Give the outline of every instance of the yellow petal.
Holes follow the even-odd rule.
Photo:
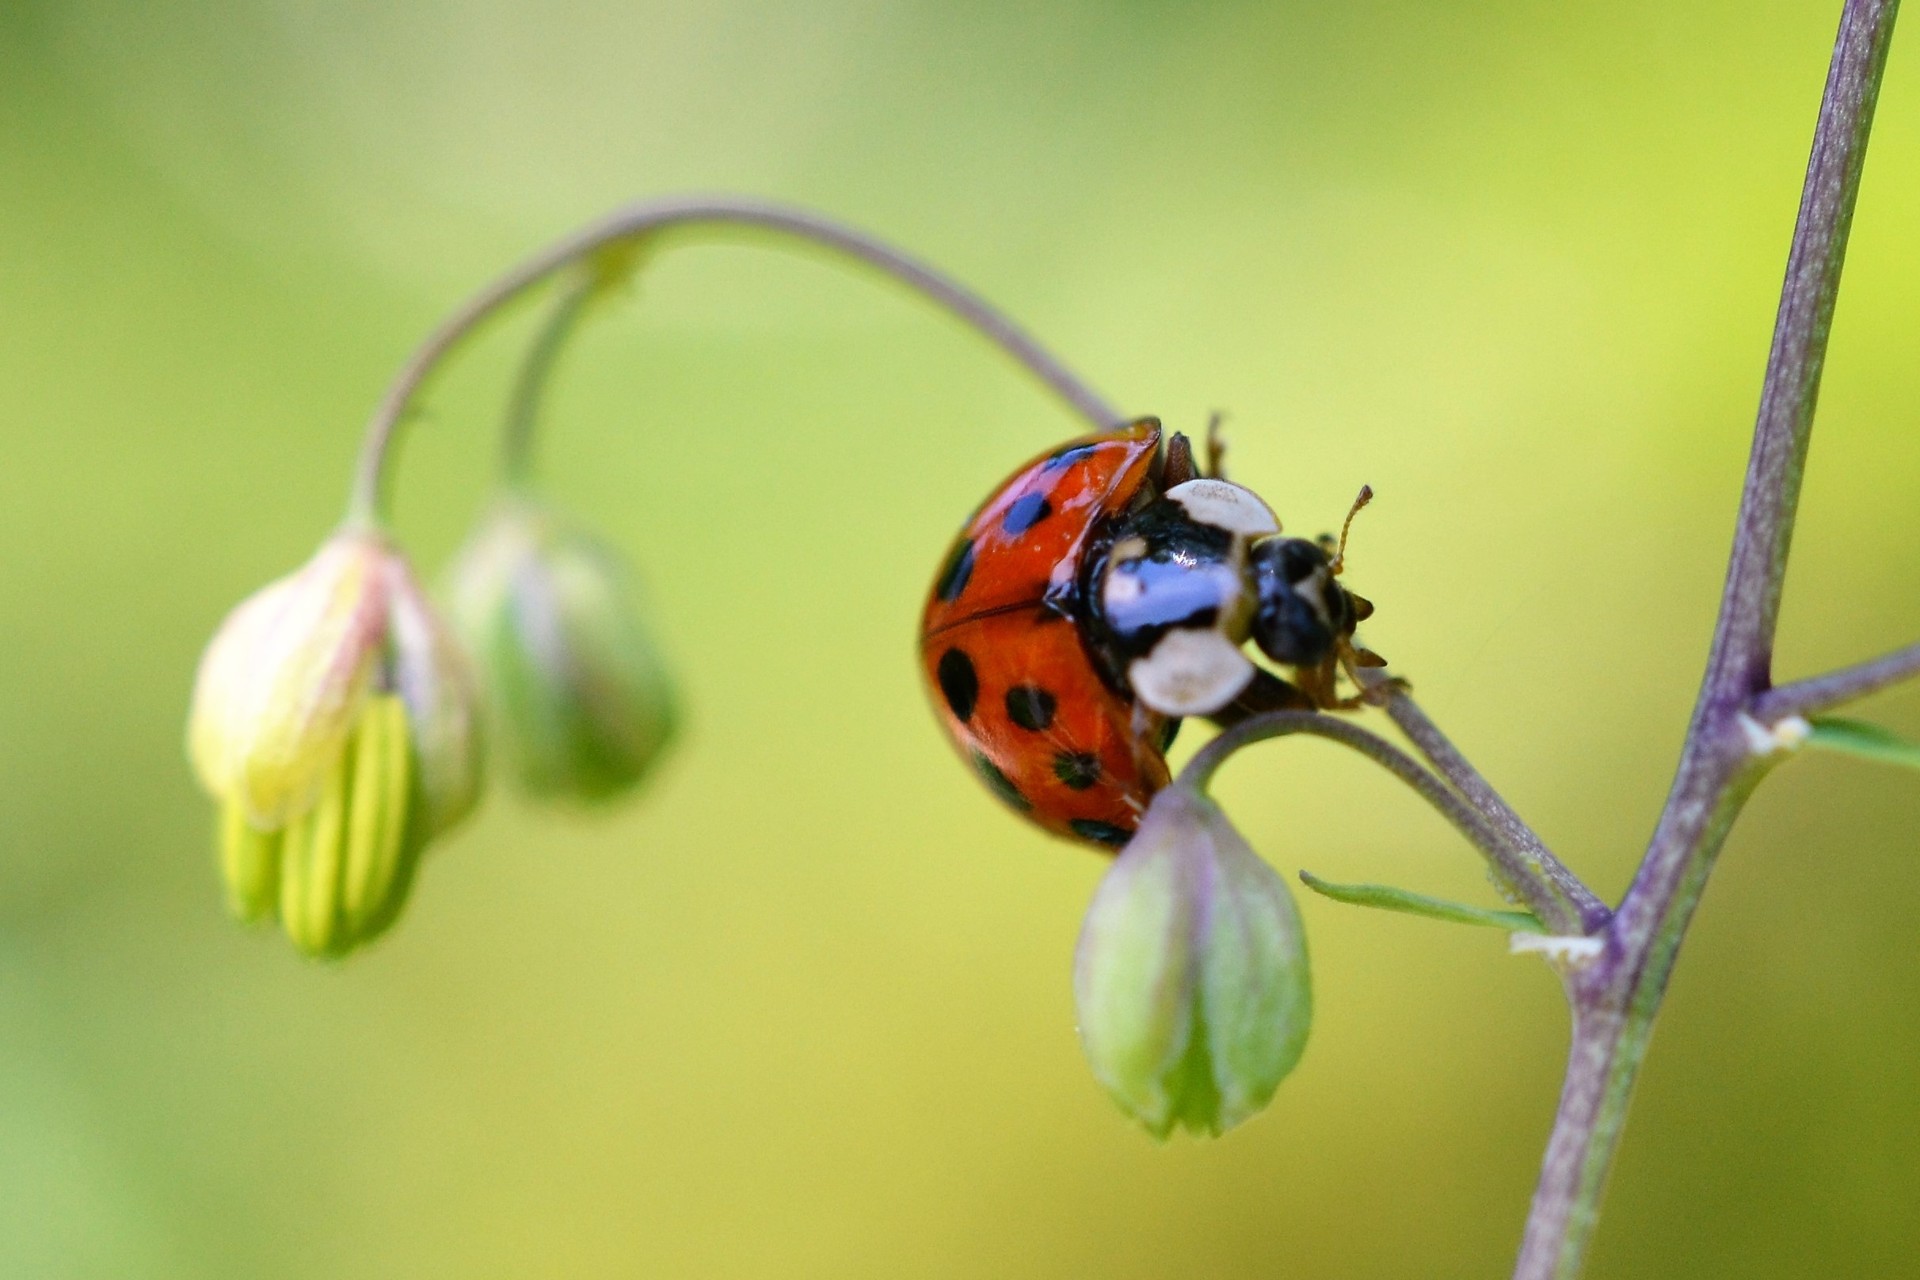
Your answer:
[[[212,689],[206,753],[212,761],[211,779],[227,782],[256,826],[269,829],[284,825],[311,805],[324,778],[339,758],[362,703],[385,638],[389,576],[396,559],[376,537],[344,533],[330,539],[294,577],[262,594],[267,601],[238,624],[230,650],[223,647]]]
[[[193,692],[188,729],[188,753],[201,785],[217,798],[225,799],[232,791],[240,733],[237,726],[243,707],[247,670],[273,620],[279,616],[297,575],[290,575],[273,582],[247,598],[224,619],[200,661]]]

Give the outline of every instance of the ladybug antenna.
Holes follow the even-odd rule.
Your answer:
[[[1224,479],[1223,468],[1227,447],[1221,429],[1226,416],[1223,411],[1215,410],[1210,414],[1206,435],[1206,451],[1207,473],[1211,478]]]
[[[1337,576],[1342,572],[1344,565],[1344,555],[1351,526],[1355,517],[1372,499],[1374,495],[1369,485],[1363,485],[1350,508],[1343,524],[1336,551],[1331,562],[1331,573]]]

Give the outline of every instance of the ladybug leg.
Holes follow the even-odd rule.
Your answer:
[[[1206,718],[1223,729],[1256,715],[1276,711],[1312,711],[1317,709],[1314,700],[1300,688],[1263,669],[1257,669],[1254,680],[1233,701]]]
[[[1375,696],[1363,690],[1347,696],[1339,696],[1329,691],[1329,700],[1324,706],[1324,710],[1345,712],[1358,710],[1375,704]]]
[[[1210,416],[1207,429],[1206,440],[1207,475],[1215,479],[1224,479],[1224,460],[1227,450],[1227,445],[1221,430],[1225,414],[1216,410]]]
[[[1295,673],[1304,694],[1318,710],[1342,712],[1358,710],[1366,706],[1378,704],[1383,695],[1378,690],[1370,690],[1354,677],[1356,668],[1383,665],[1382,661],[1368,651],[1356,650],[1347,638],[1343,637],[1338,641],[1336,650],[1312,666],[1297,668]],[[1356,686],[1356,693],[1342,696],[1337,682],[1343,670]],[[1404,686],[1404,681],[1394,681],[1396,687]],[[1367,653],[1367,659],[1359,658],[1358,653]]]
[[[1191,443],[1184,434],[1175,432],[1168,440],[1162,471],[1162,485],[1166,490],[1198,477],[1199,473],[1195,463]]]
[[[1337,694],[1336,681],[1339,668],[1338,657],[1330,654],[1326,659],[1311,667],[1299,668],[1296,673],[1302,687],[1318,708],[1325,710],[1348,710],[1353,709]]]
[[[1337,661],[1360,692],[1345,701],[1350,704],[1347,710],[1363,705],[1381,705],[1391,691],[1408,691],[1412,687],[1405,678],[1392,677],[1370,689],[1360,679],[1359,670],[1376,670],[1387,665],[1386,660],[1374,651],[1354,643],[1349,636],[1338,641]]]

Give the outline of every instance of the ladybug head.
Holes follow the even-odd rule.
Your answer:
[[[1324,547],[1301,538],[1271,537],[1256,543],[1249,552],[1249,564],[1256,603],[1251,623],[1251,635],[1258,647],[1277,664],[1309,668],[1325,661],[1333,653],[1337,639],[1352,634],[1357,617],[1353,598],[1335,582],[1333,565]]]

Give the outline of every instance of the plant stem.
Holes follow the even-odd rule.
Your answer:
[[[1757,693],[1767,687],[1781,592],[1829,334],[1863,163],[1898,0],[1848,0],[1844,7],[1787,264],[1735,538],[1701,705],[1703,711],[1713,700],[1704,694]]]
[[[1537,874],[1526,858],[1504,838],[1500,831],[1481,813],[1434,775],[1386,740],[1349,721],[1314,712],[1284,711],[1252,716],[1222,731],[1195,754],[1180,774],[1177,785],[1196,790],[1203,789],[1229,756],[1253,742],[1300,732],[1332,739],[1364,754],[1411,786],[1479,849],[1501,881],[1548,927],[1560,933],[1578,932],[1579,907],[1557,880]]]
[[[1544,842],[1465,757],[1407,693],[1388,683],[1385,671],[1362,669],[1367,688],[1384,688],[1387,714],[1441,775],[1515,847],[1533,875],[1551,880],[1575,910],[1576,918],[1563,932],[1588,934],[1605,924],[1612,913],[1605,903],[1548,849]]]
[[[1563,974],[1573,1012],[1573,1038],[1561,1099],[1536,1190],[1515,1275],[1516,1280],[1572,1280],[1581,1270],[1639,1070],[1685,929],[1720,846],[1763,767],[1745,770],[1722,763],[1720,768],[1705,768],[1688,780],[1680,803],[1689,821],[1692,856],[1682,863],[1682,875],[1654,932],[1623,941],[1616,928],[1608,929],[1604,954],[1587,967]]]
[[[1824,93],[1789,258],[1722,603],[1706,671],[1673,786],[1640,869],[1607,930],[1605,953],[1591,965],[1565,975],[1574,1014],[1574,1036],[1565,1085],[1515,1274],[1517,1280],[1566,1280],[1580,1273],[1635,1080],[1682,939],[1720,849],[1745,800],[1777,755],[1754,755],[1741,721],[1754,711],[1769,683],[1773,637],[1822,366],[1867,142],[1898,0],[1847,0]]]
[[[1920,674],[1920,642],[1894,651],[1881,657],[1817,677],[1771,688],[1753,699],[1753,716],[1763,724],[1770,725],[1789,716],[1807,716],[1856,700]]]
[[[1122,417],[1093,390],[1003,313],[972,291],[915,258],[847,225],[799,208],[718,195],[670,199],[627,207],[528,258],[471,297],[427,338],[397,374],[369,421],[350,497],[348,522],[362,524],[378,522],[386,462],[396,431],[424,383],[452,350],[486,321],[554,273],[604,251],[677,229],[747,228],[778,233],[836,251],[881,271],[945,310],[1001,348],[1100,431],[1121,423]]]
[[[503,428],[502,469],[508,484],[520,485],[530,478],[533,444],[546,389],[559,358],[578,323],[602,286],[591,273],[585,273],[565,286],[524,357],[509,402]]]

